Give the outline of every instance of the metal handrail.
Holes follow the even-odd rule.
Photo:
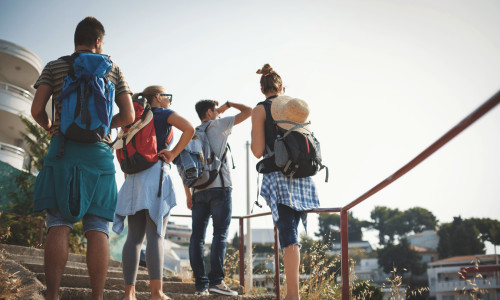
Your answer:
[[[341,268],[342,290],[342,300],[346,300],[350,299],[349,284],[348,242],[348,211],[354,207],[367,199],[393,182],[408,172],[446,144],[464,130],[500,103],[500,91],[499,91],[446,133],[400,169],[372,188],[345,206],[340,208],[320,208],[307,211],[307,213],[340,213],[341,245]],[[244,263],[243,220],[263,216],[271,215],[271,212],[257,214],[244,216],[232,216],[232,219],[239,219],[239,234],[240,278],[240,283],[245,287],[244,272]],[[280,283],[277,229],[275,225],[274,232],[276,279],[276,293],[277,299],[280,299]],[[43,231],[42,222],[40,222],[39,240],[41,245],[42,241]],[[171,214],[172,217],[192,217],[189,215]],[[21,217],[26,217],[24,216],[15,215]],[[16,215],[10,213],[5,214]]]
[[[348,211],[384,188],[408,172],[446,144],[464,130],[500,103],[500,91],[499,91],[456,125],[404,166],[375,186],[345,206],[338,208],[320,208],[308,211],[306,213],[340,213],[341,245],[341,268],[342,290],[342,300],[350,300],[349,277],[348,242]],[[243,240],[243,219],[248,218],[258,217],[271,214],[271,212],[232,218],[239,219],[240,231],[239,242],[240,264],[240,284],[245,284],[242,265],[244,269]],[[279,265],[279,261],[277,241],[277,229],[275,225],[274,229],[275,243],[276,293],[277,299],[280,299]],[[187,215],[171,215],[174,216],[180,216],[191,217]]]
[[[368,198],[384,188],[402,176],[415,167],[447,143],[493,108],[500,103],[500,90],[494,95],[436,141],[423,151],[408,163],[394,173],[350,203],[342,208],[341,215],[341,265],[342,287],[342,300],[349,300],[349,275],[348,252],[348,211]]]

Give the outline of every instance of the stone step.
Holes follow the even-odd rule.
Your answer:
[[[43,258],[30,256],[28,255],[21,255],[9,253],[5,253],[4,255],[8,258],[20,263],[24,265],[27,264],[35,264],[42,265],[42,267],[44,263]],[[87,265],[86,262],[79,262],[71,261],[67,260],[66,267],[71,267],[76,268],[87,269]],[[121,264],[118,266],[112,264],[108,265],[108,271],[120,271],[120,273],[122,269]],[[142,271],[145,268],[141,268]]]
[[[24,256],[30,257],[34,260],[39,259],[43,264],[44,251],[43,249],[31,248],[22,246],[14,245],[0,244],[0,249],[5,250],[6,254]],[[86,256],[79,254],[69,253],[68,258],[68,262],[86,263]],[[121,262],[110,259],[109,262],[109,267],[122,267]]]
[[[212,293],[210,296],[200,296],[192,294],[182,293],[173,293],[167,291],[166,294],[174,300],[206,299],[215,300],[227,300],[231,299],[238,300],[272,300],[276,298],[275,295],[261,295],[257,296],[243,295],[232,297]],[[61,287],[60,292],[61,300],[85,300],[90,299],[91,290],[87,288],[79,288]],[[103,298],[107,300],[123,300],[123,291],[111,290],[105,290]],[[137,292],[136,295],[137,300],[145,300],[149,299],[149,292]]]
[[[80,275],[85,276],[89,274],[87,268],[70,266],[66,265],[65,269],[63,274],[76,275]],[[33,263],[25,262],[20,263],[34,273],[44,273],[44,265],[42,264]],[[110,278],[116,278],[123,279],[122,269],[112,269],[108,270],[107,277]],[[149,280],[148,272],[144,270],[140,270],[137,275],[137,279],[142,280]],[[169,277],[168,281],[183,281],[178,277]],[[167,282],[167,277],[163,279]]]
[[[61,287],[82,288],[90,288],[90,280],[88,276],[80,275],[76,275],[64,274],[61,283]],[[194,294],[195,290],[195,285],[191,282],[186,282],[164,281],[163,284],[163,291],[174,293],[181,293]],[[105,285],[105,289],[110,290],[124,290],[124,283],[122,278],[107,278]],[[149,292],[149,280],[136,280],[136,291],[141,292]],[[39,281],[43,284],[45,284],[45,274],[43,273],[36,274]],[[243,293],[243,288],[240,286],[231,286],[231,288],[241,294]]]

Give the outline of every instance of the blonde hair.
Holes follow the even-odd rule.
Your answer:
[[[151,104],[155,96],[164,92],[165,88],[162,86],[158,85],[154,85],[146,88],[141,93],[137,93],[132,96],[132,99],[135,100],[141,97],[146,98],[147,102]]]
[[[258,69],[256,73],[258,74],[262,74],[260,81],[260,84],[262,89],[264,93],[273,92],[278,92],[280,88],[282,85],[282,80],[280,76],[273,69],[269,64],[265,64],[262,68],[263,69]]]

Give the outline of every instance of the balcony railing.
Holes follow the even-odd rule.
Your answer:
[[[24,169],[25,164],[25,160],[27,159],[26,151],[23,149],[19,147],[5,143],[0,142],[0,160],[11,165],[16,168],[21,170]]]
[[[463,289],[467,290],[476,288],[483,289],[500,289],[500,283],[498,278],[489,278],[485,279],[481,278],[474,278],[476,279],[462,280],[453,280],[438,282],[436,286],[436,292],[450,292],[458,290],[463,290]]]
[[[500,91],[493,96],[446,133],[400,169],[372,188],[354,200],[343,207],[337,208],[322,208],[309,211],[307,213],[340,213],[341,243],[341,271],[342,293],[342,300],[350,300],[349,273],[348,240],[348,211],[378,192],[395,181],[415,167],[447,143],[497,105],[500,103]],[[239,269],[240,283],[245,285],[244,274],[244,234],[243,227],[244,219],[267,216],[272,213],[264,213],[245,216],[233,216],[232,219],[239,219],[239,258],[240,256]],[[275,278],[276,294],[276,298],[280,300],[280,283],[277,229],[274,227],[275,251],[275,266],[276,274]],[[172,217],[192,217],[189,215],[177,215],[173,214]]]
[[[21,96],[26,98],[31,101],[32,101],[34,97],[33,94],[28,91],[24,89],[11,84],[6,82],[1,82],[0,80],[0,90],[6,90],[12,92],[12,93],[21,95]]]
[[[12,114],[17,115],[22,114],[27,118],[31,118],[30,109],[34,98],[33,94],[26,90],[22,88],[12,84],[5,82],[0,82],[0,109],[11,113]]]

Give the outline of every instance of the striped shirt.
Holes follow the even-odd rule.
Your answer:
[[[305,228],[307,228],[307,214],[305,211],[318,208],[320,204],[315,185],[311,177],[297,178],[288,179],[280,172],[274,172],[272,173],[264,174],[260,194],[266,201],[271,210],[274,223],[277,223],[279,217],[277,208],[278,204],[282,204],[288,206],[296,211],[303,212],[301,218]]]
[[[65,61],[60,58],[59,59],[49,62],[44,68],[34,86],[35,90],[42,84],[50,86],[52,90],[52,99],[54,100],[58,98],[62,91],[62,87],[64,79],[67,76],[71,66]],[[108,75],[109,80],[115,84],[115,101],[121,93],[126,93],[132,94],[132,93],[119,67],[114,62],[112,68]],[[60,117],[62,106],[62,102],[55,102],[55,115],[50,132],[52,136],[59,132],[60,124]],[[83,52],[82,50],[77,52]]]

